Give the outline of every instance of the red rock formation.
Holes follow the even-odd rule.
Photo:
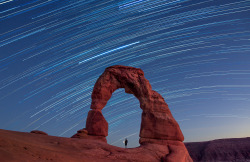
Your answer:
[[[84,128],[85,129],[78,130],[76,134],[71,137],[72,138],[84,138],[88,136],[88,131]]]
[[[125,66],[115,65],[117,66],[112,66],[105,69],[104,73],[100,76],[95,85],[92,94],[92,100],[91,107],[86,124],[86,128],[90,135],[107,136],[108,132],[107,123],[103,116],[102,117],[101,111],[105,106],[115,90],[119,88],[125,88],[125,92],[132,94],[138,99],[140,103],[140,107],[143,111],[142,116],[142,120],[140,132],[140,137],[143,138],[165,140],[172,140],[183,141],[184,139],[183,135],[178,124],[173,117],[164,99],[160,94],[153,90],[148,80],[144,77],[144,73],[141,69]],[[94,112],[98,114],[94,116]]]
[[[168,145],[169,151],[170,153],[166,155],[166,156],[162,158],[162,162],[188,162],[192,161],[190,157],[185,155],[188,155],[188,152],[185,147],[183,143],[180,143],[176,145],[172,144]]]
[[[160,156],[162,161],[177,162],[193,162],[189,155],[183,143],[184,138],[179,126],[175,119],[173,117],[164,99],[160,94],[153,90],[148,80],[144,76],[144,72],[140,69],[131,67],[116,65],[117,66],[112,66],[105,69],[104,73],[100,76],[95,84],[92,94],[91,110],[89,111],[86,123],[86,130],[80,131],[72,137],[74,138],[93,139],[98,139],[103,141],[108,134],[108,124],[102,114],[102,110],[105,106],[115,90],[119,88],[124,88],[126,93],[132,94],[139,100],[140,104],[140,108],[143,110],[142,115],[140,134],[140,139],[139,143],[143,146],[156,146],[164,148],[161,152],[165,150],[164,156]]]
[[[75,134],[70,138],[77,138],[84,139],[93,140],[97,140],[107,143],[107,139],[103,136],[92,135],[88,135],[88,131],[84,128],[85,129],[78,130],[76,134]]]
[[[108,136],[108,124],[103,115],[101,111],[99,110],[90,110],[88,114],[88,115],[86,123],[86,130],[87,130],[89,135],[99,136],[103,136],[104,137]]]

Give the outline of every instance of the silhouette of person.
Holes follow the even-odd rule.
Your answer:
[[[128,141],[126,137],[125,139],[125,143],[124,141],[125,145],[125,148],[127,148]]]

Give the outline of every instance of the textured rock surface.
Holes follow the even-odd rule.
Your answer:
[[[164,99],[160,94],[153,90],[148,80],[144,77],[144,73],[141,69],[125,66],[116,65],[106,68],[103,74],[99,78],[95,84],[92,94],[92,100],[91,107],[86,124],[86,129],[88,130],[88,134],[91,135],[107,136],[108,134],[107,122],[106,121],[101,114],[101,111],[105,106],[115,90],[119,88],[124,88],[126,93],[132,94],[138,99],[140,103],[140,107],[143,111],[142,116],[142,120],[140,132],[140,137],[143,138],[163,140],[172,140],[183,141],[184,139],[183,135],[178,124],[172,115]],[[93,111],[100,113],[95,118],[93,115]],[[144,140],[144,145],[147,140]]]
[[[75,134],[70,138],[77,138],[91,140],[97,140],[102,141],[106,143],[107,143],[107,139],[106,138],[102,136],[98,136],[88,135],[88,131],[84,128],[85,129],[78,130],[76,134]]]
[[[178,127],[176,126],[176,122],[166,113],[150,111],[143,111],[142,114],[141,126],[140,137],[143,138],[156,139],[177,140],[182,141],[183,139],[183,137],[180,131],[176,131]]]
[[[97,140],[93,140],[76,138],[68,138],[51,136],[47,136],[36,134],[19,132],[3,130],[0,129],[0,162],[42,162],[46,161],[67,162],[126,162],[130,161],[139,162],[159,162],[163,159],[165,159],[166,154],[169,154],[172,149],[171,147],[170,150],[167,146],[154,144],[146,144],[142,146],[135,148],[130,148],[128,149],[116,147],[103,142]],[[176,159],[185,157],[183,154],[179,157],[175,158]],[[83,129],[80,133],[86,133]],[[174,162],[183,162],[178,160]]]
[[[240,138],[222,139],[210,141],[202,142],[197,142],[185,143],[187,149],[194,162],[250,162],[250,137],[246,138]]]
[[[173,145],[168,145],[168,148],[170,153],[168,154],[164,157],[162,159],[163,162],[190,162],[192,161],[189,156],[185,156],[188,155],[188,151],[186,150],[185,146],[182,146],[184,145],[182,142],[182,145],[175,145],[171,144]]]
[[[88,115],[86,123],[86,130],[87,130],[89,135],[100,136],[104,136],[104,137],[108,136],[108,124],[103,115],[102,116],[102,112],[99,110],[90,110],[88,113]]]
[[[88,136],[88,131],[84,128],[85,129],[78,130],[76,134],[75,134],[70,138],[86,138],[84,137]]]
[[[40,134],[45,135],[49,135],[47,133],[42,131],[37,130],[33,130],[29,133]]]

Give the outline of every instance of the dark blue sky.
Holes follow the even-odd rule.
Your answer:
[[[84,128],[87,115],[90,108],[92,90],[95,83],[106,67],[117,64],[141,68],[154,89],[164,97],[181,128],[185,137],[185,141],[200,141],[221,138],[250,136],[250,1],[246,0],[148,0],[126,0],[120,1],[92,0],[0,0],[0,129],[4,129],[20,131],[30,131],[36,129],[44,131],[51,135],[69,137],[73,135],[78,130]],[[109,130],[108,143],[118,146],[122,146],[123,138],[128,137],[130,147],[139,146],[138,141],[141,117],[141,111],[138,100],[132,95],[126,94],[123,89],[119,89],[114,94],[102,112],[109,123]]]

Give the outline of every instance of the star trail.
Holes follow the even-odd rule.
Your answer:
[[[245,137],[250,135],[250,106],[250,0],[227,0],[223,1],[213,0],[119,0],[115,1],[105,0],[0,0],[0,129],[20,131],[30,131],[36,129],[44,131],[51,135],[67,137],[71,137],[78,130],[84,128],[91,101],[91,94],[95,83],[106,67],[114,65],[123,65],[137,67],[143,70],[153,89],[162,95],[169,106],[170,110],[182,129],[186,141],[200,141],[221,138]],[[138,100],[132,95],[124,93],[124,89],[118,89],[113,94],[107,105],[102,111],[109,124],[109,130],[108,143],[122,148],[125,137],[129,140],[129,148],[138,146],[141,117],[141,111]]]

